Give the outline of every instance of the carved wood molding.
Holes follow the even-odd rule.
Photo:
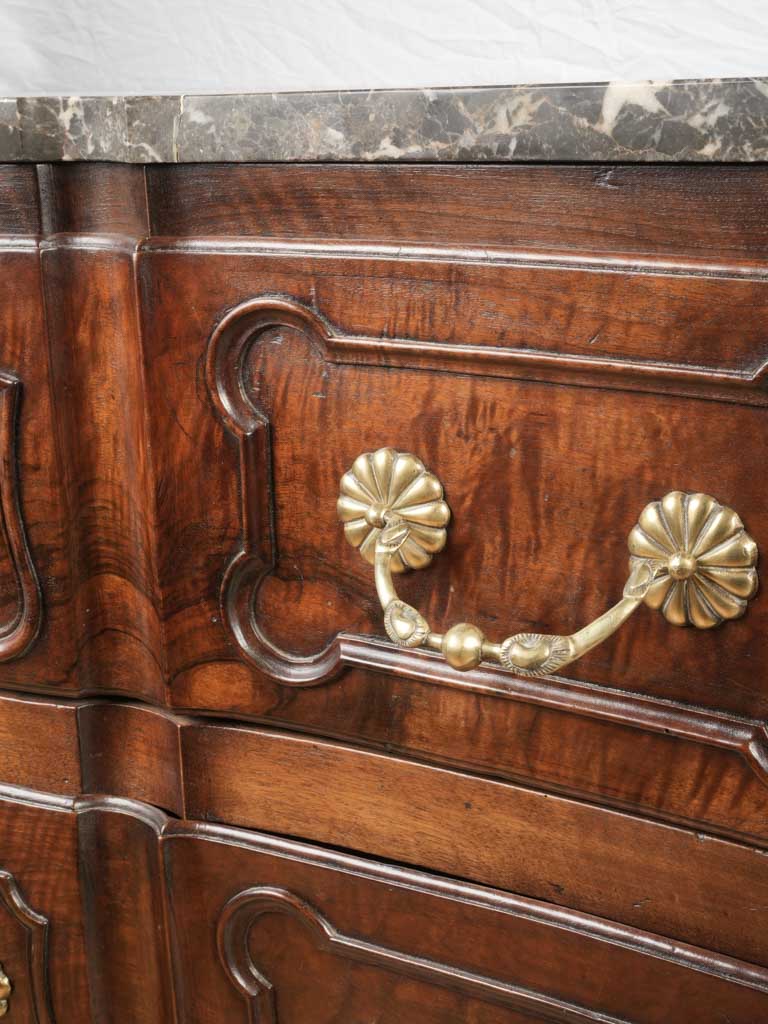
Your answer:
[[[764,785],[768,786],[768,724],[711,710],[610,689],[559,677],[523,678],[483,665],[469,673],[462,673],[445,664],[435,653],[417,650],[404,650],[386,642],[354,635],[339,634],[339,643],[344,663],[446,686],[552,708],[604,722],[612,722],[651,732],[665,734],[738,753]]]
[[[640,357],[551,351],[545,348],[442,342],[422,338],[388,337],[384,339],[336,332],[315,313],[291,298],[273,295],[265,301],[305,312],[322,324],[326,345],[340,361],[426,369],[561,383],[714,398],[766,406],[765,382],[768,377],[768,358],[760,353],[751,366],[741,369]],[[615,272],[617,260],[547,258],[541,254],[536,255],[482,252],[479,257],[465,249],[341,245],[237,240],[232,243],[157,239],[141,243],[140,252],[185,252],[217,255],[242,254],[316,258],[331,257],[428,261],[535,268],[560,267],[571,270]],[[656,276],[679,275],[691,278],[717,279],[720,274],[694,264],[649,264],[631,260],[617,262],[623,272]],[[723,280],[763,281],[760,271],[740,271],[730,267],[722,275]],[[228,312],[226,318],[246,314],[261,298],[246,301]]]
[[[297,303],[272,297],[252,300],[234,309],[220,322],[210,338],[207,356],[207,378],[211,397],[222,419],[239,442],[242,548],[227,568],[221,591],[222,613],[246,656],[267,674],[287,685],[296,686],[318,685],[334,678],[343,667],[339,640],[335,640],[313,657],[297,657],[279,649],[267,638],[252,613],[254,598],[259,587],[276,564],[270,426],[267,416],[247,395],[242,375],[247,352],[263,333],[275,327],[293,327],[303,332],[326,353],[331,333],[318,315]]]
[[[48,975],[47,949],[48,935],[48,922],[47,918],[33,910],[26,902],[14,877],[10,872],[0,869],[0,904],[6,911],[22,928],[26,934],[27,969],[31,984],[30,1002],[34,1013],[33,1024],[55,1024],[51,1006]]]
[[[0,496],[0,511],[3,529],[19,592],[18,609],[16,615],[9,621],[0,625],[0,662],[20,657],[25,653],[37,637],[42,619],[42,598],[37,576],[27,542],[19,499],[16,462],[16,430],[21,384],[19,380],[7,373],[0,373]]]
[[[548,677],[545,682],[521,678],[483,666],[467,676],[456,672],[427,651],[403,651],[378,638],[339,633],[324,649],[311,656],[295,656],[281,650],[265,635],[253,611],[258,589],[276,565],[270,426],[266,413],[249,398],[242,374],[248,351],[264,332],[276,327],[292,327],[307,335],[322,357],[350,361],[349,350],[358,348],[369,355],[384,345],[371,339],[337,337],[317,312],[289,299],[267,296],[245,302],[225,314],[210,337],[207,354],[207,378],[210,395],[220,417],[239,443],[242,546],[226,569],[221,590],[222,614],[244,655],[262,671],[285,686],[304,687],[325,684],[351,666],[419,679],[433,684],[493,694],[609,722],[616,722],[651,732],[667,734],[739,753],[763,782],[768,785],[768,733],[765,723],[667,701],[656,700],[575,681]]]
[[[317,910],[294,893],[283,889],[266,886],[247,889],[232,898],[224,907],[217,926],[217,943],[220,960],[230,979],[247,1001],[252,1024],[279,1024],[275,988],[252,960],[248,945],[249,933],[261,916],[272,913],[285,914],[300,922],[312,936],[317,949],[347,960],[383,970],[427,984],[447,988],[474,999],[534,1013],[538,1018],[567,1024],[598,1020],[613,1024],[622,1024],[615,1016],[596,1013],[548,996],[450,965],[429,960],[342,934]]]

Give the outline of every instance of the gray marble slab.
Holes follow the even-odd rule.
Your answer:
[[[0,162],[16,161],[22,159],[21,146],[21,137],[18,123],[17,104],[14,99],[0,99]]]
[[[219,161],[390,161],[451,162],[588,161],[611,162],[676,161],[768,161],[768,78],[498,87],[453,89],[224,95],[116,97],[48,97],[0,99],[0,161],[107,160],[133,163]]]

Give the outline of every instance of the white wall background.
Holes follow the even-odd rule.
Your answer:
[[[228,92],[408,87],[768,75],[768,0],[436,0],[0,0],[0,95]]]

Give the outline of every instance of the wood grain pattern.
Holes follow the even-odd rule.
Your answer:
[[[673,487],[717,493],[719,498],[742,510],[750,531],[761,546],[765,526],[748,451],[740,461],[729,458],[732,429],[742,437],[760,436],[761,410],[704,402],[694,406],[672,398],[561,388],[553,408],[549,386],[444,373],[439,378],[422,370],[354,366],[324,356],[316,334],[287,327],[263,332],[248,351],[245,392],[257,395],[253,407],[270,420],[277,570],[261,590],[258,617],[268,642],[295,656],[317,655],[325,668],[301,668],[321,679],[326,666],[321,653],[338,630],[367,626],[377,612],[367,567],[351,558],[334,518],[337,481],[359,452],[389,444],[415,450],[443,480],[454,515],[449,547],[430,571],[405,581],[404,597],[438,623],[457,617],[475,622],[490,635],[513,625],[495,623],[497,607],[513,609],[517,628],[559,633],[588,621],[615,600],[624,579],[623,539],[646,502]],[[196,380],[199,346],[189,317],[179,330],[165,325],[174,323],[174,265],[184,275],[188,299],[204,332],[206,311],[215,323],[212,297],[231,287],[234,274],[188,276],[189,265],[162,260],[156,271],[164,296],[151,296],[146,321],[149,385],[157,437],[168,438],[166,452],[156,451],[162,465],[163,493],[158,495],[160,521],[174,534],[160,571],[169,613],[179,615],[168,631],[170,670],[176,676],[180,667],[174,637],[179,636],[187,665],[207,648],[208,656],[219,632],[216,610],[199,605],[174,613],[178,594],[210,594],[214,582],[198,570],[196,585],[189,586],[193,565],[180,574],[175,560],[180,538],[194,531],[199,546],[206,536],[214,537],[219,548],[235,547],[249,530],[232,528],[232,517],[241,510],[236,481],[241,455],[233,459],[207,413]],[[646,617],[642,635],[634,628],[568,670],[573,676],[733,712],[761,716],[766,707],[763,676],[753,670],[759,656],[762,613],[759,598],[743,621],[706,638]],[[204,453],[206,488],[204,494],[184,480],[186,459],[215,449],[225,456],[213,465]],[[257,494],[250,494],[247,512],[258,520],[259,543],[269,543],[269,522]],[[490,537],[470,535],[475,520],[471,496],[480,488]],[[166,415],[162,395],[188,379],[183,399]],[[617,554],[595,572],[595,551],[613,538]],[[257,479],[268,475],[256,454],[247,456]],[[643,682],[629,675],[631,664],[645,665]],[[239,421],[254,445],[259,439],[245,419]],[[461,594],[444,608],[440,594]],[[291,626],[303,617],[300,640]],[[299,477],[292,469],[306,463],[307,472]],[[191,630],[198,634],[191,646],[185,642]],[[220,498],[216,506],[206,500],[212,492]],[[248,332],[248,311],[239,325]],[[463,467],[474,466],[471,483]],[[666,646],[673,643],[676,657],[670,658]],[[482,558],[482,574],[471,569]]]
[[[6,247],[0,242],[0,280],[9,285],[8,298],[0,307],[0,372],[4,385],[1,393],[4,454],[2,469],[3,538],[0,542],[0,617],[4,623],[6,660],[0,664],[0,684],[3,688],[44,689],[56,692],[70,684],[75,654],[72,626],[70,555],[66,542],[67,513],[62,486],[60,451],[56,434],[49,368],[49,353],[41,291],[40,255],[34,247],[15,248],[17,239],[8,234]],[[0,222],[0,235],[8,227]]]
[[[92,1020],[85,967],[86,963],[76,845],[76,821],[71,801],[57,800],[29,792],[15,792],[0,786],[0,929],[3,965],[14,986],[8,1020],[36,1024],[74,1020],[88,1024]]]
[[[176,1019],[173,985],[165,920],[167,895],[161,868],[158,836],[164,825],[163,814],[151,807],[108,798],[80,801],[78,805],[78,850],[83,889],[89,991],[95,1019],[104,1024],[121,1024],[128,1020],[141,1024],[172,1024]]]
[[[458,1021],[504,1024],[526,1020],[619,1020],[661,1024],[677,1020],[720,1021],[723,1015],[740,1024],[751,1024],[765,1015],[765,970],[718,957],[704,951],[541,902],[280,839],[204,825],[190,835],[188,823],[170,823],[163,839],[169,881],[178,898],[173,903],[177,977],[195,980],[180,988],[179,1012],[189,1024],[210,1024],[221,1019],[271,1021],[253,1007],[252,994],[264,981],[271,985],[278,1024],[326,1024],[331,1021],[377,1019],[392,1024],[453,1024]],[[209,955],[208,922],[222,921],[223,932],[236,913],[242,915],[230,935],[232,946],[219,946],[237,980]],[[254,919],[266,891],[279,894],[269,913]],[[335,952],[322,950],[336,939]],[[378,956],[387,955],[385,970]]]
[[[300,609],[292,602],[290,623],[273,622],[276,632],[253,622],[250,609],[268,571],[281,557],[297,565],[299,545],[312,569],[303,573],[304,581],[327,573],[326,562],[338,559],[341,591],[350,587],[343,544],[333,541],[335,513],[331,491],[358,453],[389,443],[405,451],[416,447],[428,466],[437,470],[455,506],[451,541],[468,549],[461,565],[470,581],[462,584],[459,569],[450,581],[453,592],[505,578],[538,594],[549,591],[557,602],[561,588],[555,579],[570,571],[563,548],[574,544],[560,510],[545,507],[551,494],[566,492],[579,509],[570,527],[588,550],[586,533],[607,534],[606,511],[619,498],[626,509],[633,482],[641,480],[647,496],[649,469],[661,461],[640,403],[631,409],[600,396],[601,431],[587,397],[576,393],[560,398],[557,423],[544,423],[546,396],[484,380],[482,399],[474,382],[450,381],[444,397],[429,375],[343,367],[327,359],[328,338],[318,317],[301,306],[266,298],[235,308],[212,335],[208,358],[209,386],[223,420],[240,439],[243,555],[227,569],[222,606],[241,647],[265,670],[283,682],[300,684],[325,681],[338,671],[339,653],[331,650],[332,628],[321,634],[315,623],[302,629],[303,643],[297,648],[293,635]],[[731,493],[733,486],[724,476],[724,430],[706,405],[696,417],[697,435],[686,431],[690,415],[656,399],[652,416],[665,416],[664,429],[675,439],[674,464],[663,466],[669,480],[709,478]],[[524,511],[503,507],[504,490],[533,505],[528,519],[536,558],[534,569],[492,561],[494,545],[515,555],[530,539],[510,534],[502,519]],[[261,481],[281,482],[281,460],[293,462],[300,450],[325,454],[328,469],[312,460],[305,480],[286,497],[276,485],[271,495]],[[476,538],[478,550],[493,552],[484,558],[481,579],[471,571],[470,526],[492,527],[501,518],[498,536]],[[299,395],[304,402],[314,384],[314,416],[303,419],[301,435],[286,425],[297,421],[285,398]],[[633,651],[633,658],[658,677],[665,674],[654,649],[669,657],[654,635],[654,644]],[[695,671],[713,645],[691,631],[685,661]],[[521,436],[510,423],[505,398],[525,410],[520,419],[538,425],[536,438]],[[467,490],[485,504],[494,493],[494,515],[473,516]],[[407,443],[413,408],[419,408],[424,444]],[[729,658],[737,687],[739,667],[752,674],[747,650]],[[713,486],[665,483],[654,474],[660,494],[670,488],[711,491]],[[614,438],[626,436],[634,445],[634,462],[627,451],[618,462]],[[472,431],[469,425],[481,400],[487,405],[486,423]],[[344,415],[351,398],[355,405],[366,391],[365,415]],[[507,590],[488,605],[513,608],[516,596]],[[540,628],[540,614],[531,608],[522,620],[525,628]],[[266,554],[276,523],[280,523],[281,547]],[[616,594],[626,570],[617,552],[618,572],[612,574]],[[274,335],[281,328],[310,338],[296,342]],[[559,533],[541,537],[549,518],[557,516]],[[370,572],[367,595],[358,588],[359,605],[371,609]],[[546,466],[538,452],[545,446],[553,451],[552,465]],[[310,496],[319,507],[311,518],[303,514]],[[491,635],[494,625],[488,612],[479,627]],[[475,622],[476,611],[460,608],[460,618]],[[622,520],[615,530],[624,537],[633,523]],[[541,632],[558,632],[550,617]],[[291,529],[302,535],[291,552]],[[581,465],[573,466],[580,453],[592,461]],[[466,465],[474,466],[469,480],[461,474]],[[275,662],[274,647],[289,653]],[[315,654],[313,634],[325,648]],[[468,425],[453,437],[455,422]],[[437,577],[435,585],[447,589],[445,577]],[[463,510],[468,525],[463,529],[458,517]],[[723,650],[724,632],[719,633],[717,649]],[[622,477],[610,476],[613,461]],[[422,580],[411,588],[423,593]],[[741,507],[753,500],[747,492]],[[428,604],[436,612],[434,595]],[[706,448],[698,439],[705,432]]]
[[[36,570],[28,547],[26,533],[20,507],[17,478],[16,442],[17,418],[21,382],[8,374],[0,376],[0,513],[3,532],[18,593],[17,606],[12,617],[0,626],[0,662],[23,656],[35,640],[40,629],[42,617],[42,598]]]
[[[277,993],[274,986],[255,966],[248,947],[251,932],[265,914],[285,914],[300,922],[309,933],[315,948],[336,958],[378,970],[384,970],[415,981],[456,991],[472,1000],[510,1007],[523,1012],[531,1011],[533,1018],[561,1021],[568,1024],[596,1019],[592,1012],[461,969],[429,961],[422,958],[343,935],[311,905],[287,890],[268,886],[245,889],[224,906],[217,930],[220,958],[234,985],[242,992],[259,1024],[278,1024],[292,1019],[292,1012],[281,1012],[278,1019],[277,998],[283,1003],[306,1003],[312,989],[291,1000],[291,988]],[[609,1024],[621,1024],[616,1017],[602,1017]],[[295,1019],[307,1020],[305,1008],[299,1016]]]
[[[107,793],[118,797],[141,801],[182,816],[184,807],[184,788],[179,736],[185,721],[149,708],[115,703],[83,702],[77,707],[78,740],[83,781],[82,791],[88,793]]]
[[[704,820],[720,831],[764,835],[765,794],[750,773],[766,779],[766,743],[762,721],[751,717],[741,722],[683,706],[691,702],[761,717],[766,709],[760,651],[763,614],[756,603],[742,623],[709,636],[675,630],[646,612],[621,635],[568,670],[588,686],[554,683],[538,688],[489,669],[461,678],[420,651],[413,655],[362,644],[337,632],[359,627],[382,633],[370,570],[343,542],[335,517],[336,482],[358,452],[388,443],[413,448],[413,408],[421,410],[416,432],[426,439],[419,452],[444,481],[455,513],[448,547],[428,572],[405,580],[406,597],[436,621],[475,620],[490,636],[512,631],[512,622],[498,622],[497,607],[514,609],[515,627],[566,632],[599,613],[619,595],[624,574],[624,538],[645,501],[673,486],[712,491],[714,480],[740,509],[755,508],[756,470],[730,458],[729,423],[742,417],[744,437],[762,431],[762,412],[707,403],[695,407],[669,398],[563,392],[554,413],[547,387],[445,375],[348,364],[349,355],[316,315],[292,303],[266,298],[237,307],[218,324],[208,351],[208,382],[213,404],[239,446],[236,459],[206,468],[208,488],[226,497],[231,513],[211,507],[184,479],[185,456],[219,445],[197,397],[184,406],[183,421],[161,418],[157,435],[175,435],[166,466],[181,454],[178,472],[161,497],[161,519],[179,526],[163,582],[174,608],[182,594],[178,556],[191,529],[198,542],[209,531],[220,547],[238,544],[231,517],[239,513],[241,545],[223,578],[222,613],[239,645],[263,672],[285,684],[307,686],[335,678],[345,663],[363,669],[338,702],[339,716],[317,717],[333,698],[279,698],[263,683],[254,697],[252,677],[227,670],[224,690],[215,683],[221,669],[207,651],[221,651],[217,607],[194,602],[176,612],[168,631],[178,704],[263,716],[265,705],[274,718],[353,738],[348,709],[364,701],[358,725],[372,740],[414,750],[397,735],[413,718],[392,720],[390,694],[397,688],[369,671],[375,669],[485,694],[491,691],[585,715],[737,752],[746,763],[658,741],[653,745],[667,767],[663,791],[651,796],[660,775],[652,772],[641,797],[675,819]],[[516,773],[555,781],[545,758],[562,766],[559,732],[547,754],[526,734]],[[149,374],[160,411],[162,393],[179,374],[178,352],[157,351]],[[590,743],[624,745],[627,768],[637,763],[631,733],[572,723]],[[593,689],[595,683],[649,691],[659,698],[681,702],[673,708]],[[207,561],[185,589],[190,597],[217,586]],[[481,486],[490,539],[479,534],[471,502]],[[622,803],[631,772],[612,774],[609,799]],[[570,787],[583,793],[584,773],[575,749]],[[708,778],[719,777],[721,789],[706,788],[707,810],[701,812],[703,765]],[[593,554],[612,543],[616,552],[611,566]],[[497,738],[485,766],[506,760]],[[418,750],[434,752],[440,740],[421,736]],[[166,305],[147,330],[156,331],[173,310]],[[748,522],[759,541],[763,531],[759,513]],[[163,260],[163,288],[169,287],[173,267]],[[475,466],[477,480],[466,481],[465,466]],[[411,689],[402,708],[414,715]],[[445,744],[444,756],[459,759],[458,751]],[[202,309],[207,298],[196,292],[195,309]],[[482,558],[483,574],[472,572],[476,558]],[[298,463],[308,466],[303,478],[293,470]],[[534,711],[517,712],[520,725]],[[615,438],[628,439],[617,452]]]
[[[204,237],[219,236],[391,242],[526,249],[668,258],[673,262],[688,259],[704,262],[764,260],[768,247],[768,234],[764,214],[767,167],[523,166],[359,166],[181,165],[146,168],[154,236]]]
[[[145,696],[162,704],[164,697],[162,634],[154,591],[154,524],[148,499],[150,472],[142,406],[142,376],[138,341],[132,260],[128,254],[57,244],[44,253],[44,281],[47,306],[57,310],[55,321],[49,323],[52,385],[56,394],[57,430],[64,461],[64,483],[69,511],[67,545],[73,579],[72,606],[78,651],[76,685],[80,692],[109,691]]]
[[[33,166],[25,164],[0,164],[0,248],[10,236],[35,236],[40,232],[41,224],[36,171]]]
[[[767,848],[768,844],[768,606],[759,594],[744,619],[708,634],[673,629],[650,610],[559,678],[522,679],[485,667],[462,677],[426,651],[405,652],[384,641],[370,569],[344,541],[334,511],[339,477],[359,453],[388,444],[417,452],[443,480],[454,516],[447,548],[428,571],[403,580],[403,595],[440,627],[468,618],[494,638],[517,629],[568,633],[617,600],[626,572],[626,535],[644,504],[673,488],[708,491],[738,510],[761,549],[768,550],[763,441],[768,401],[766,167],[132,167],[85,165],[0,168],[0,281],[12,284],[0,309],[0,720],[0,869],[13,875],[31,908],[50,922],[50,996],[55,1019],[199,1024],[262,1019],[304,1024],[373,1020],[394,1024],[510,1024],[527,1020],[755,1023],[768,1016]],[[0,954],[21,995],[12,1013],[35,1021],[22,928]]]
[[[754,917],[768,895],[764,852],[691,831],[651,822],[533,790],[324,741],[266,730],[194,725],[182,732],[188,817],[229,822],[274,833],[295,836],[457,876],[595,914],[758,963],[768,964],[768,937]],[[585,871],[583,865],[599,865],[599,871]]]
[[[478,771],[498,777],[537,784],[613,806],[622,807],[765,845],[768,792],[764,772],[765,731],[762,724],[629,694],[620,698],[608,689],[559,680],[538,682],[502,678],[494,669],[478,669],[470,681],[435,658],[407,657],[386,646],[343,635],[340,642],[346,664],[353,666],[331,686],[299,689],[264,682],[255,691],[248,671],[231,672],[229,689],[224,693],[208,675],[192,673],[185,694],[189,706],[220,708],[223,715],[246,717],[440,763]]]
[[[425,250],[404,246],[369,249],[330,244],[314,248],[308,244],[200,242],[147,242],[141,249],[148,253],[238,257],[241,267],[250,264],[267,296],[290,296],[314,310],[313,332],[340,360],[536,379],[564,383],[598,383],[603,386],[699,395],[765,404],[762,390],[768,357],[764,342],[767,293],[762,274],[722,274],[715,268],[664,270],[653,264],[624,269],[614,261],[562,263],[561,259],[482,251],[476,255],[463,249]]]
[[[28,1001],[32,1024],[53,1024],[48,973],[48,938],[49,922],[47,918],[33,910],[26,902],[15,878],[10,872],[0,869],[0,906],[11,919],[12,924],[23,933],[23,945],[26,949],[26,976],[29,988],[21,996],[22,1006]],[[14,997],[14,1010],[16,1001]]]
[[[79,741],[77,723],[77,710],[74,706],[46,700],[0,694],[0,783],[31,788],[74,797],[82,791]]]
[[[148,211],[143,169],[136,166],[79,162],[39,165],[37,169],[43,221],[43,233],[48,236],[59,234],[89,238],[93,241],[95,236],[106,235],[114,245],[126,244],[148,233]]]
[[[13,302],[5,303],[0,314],[0,368],[4,379],[22,380],[24,392],[17,437],[21,516],[28,524],[29,544],[41,583],[45,620],[37,642],[18,667],[8,662],[0,670],[3,686],[48,692],[105,690],[147,696],[164,702],[162,655],[154,581],[154,538],[144,420],[135,287],[132,254],[147,225],[146,197],[141,169],[102,166],[26,168],[21,176],[12,168],[0,171],[0,188],[9,200],[0,206],[0,274],[14,285]],[[4,569],[0,577],[0,611],[11,610],[18,586]],[[28,226],[44,238],[21,237],[18,210],[31,205],[35,219]]]

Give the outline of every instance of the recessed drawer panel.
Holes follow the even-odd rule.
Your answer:
[[[768,936],[754,910],[768,901],[765,853],[749,846],[537,790],[327,741],[267,729],[190,724],[181,733],[186,813],[189,817],[286,835],[471,880],[599,916],[768,966]]]
[[[627,572],[627,537],[645,505],[673,491],[708,493],[740,514],[759,551],[768,549],[768,514],[763,484],[765,393],[759,381],[764,355],[757,339],[739,351],[704,338],[718,302],[700,301],[712,278],[678,276],[681,348],[665,358],[645,330],[616,329],[609,349],[574,342],[573,317],[604,304],[647,326],[646,296],[659,313],[670,277],[642,273],[619,303],[603,291],[611,273],[561,268],[574,287],[565,321],[552,308],[564,294],[551,269],[515,265],[467,266],[457,257],[391,255],[385,260],[282,250],[279,244],[214,242],[150,248],[142,257],[145,356],[156,481],[160,575],[173,702],[178,706],[258,718],[527,779],[765,842],[766,744],[761,722],[768,707],[765,666],[768,607],[759,592],[742,617],[713,629],[681,628],[644,606],[622,630],[573,663],[537,678],[484,663],[472,672],[456,672],[434,651],[398,648],[387,639],[370,565],[346,542],[336,509],[340,478],[360,454],[388,446],[417,454],[441,480],[452,515],[445,546],[426,569],[399,577],[397,592],[441,633],[457,622],[472,622],[494,642],[512,634],[572,634],[621,599]],[[735,308],[756,308],[738,292],[745,282],[721,278]],[[542,315],[535,344],[525,335],[528,302]]]
[[[326,1024],[374,1019],[385,1024],[510,1024],[527,1021],[667,1022],[677,1020],[755,1022],[768,1011],[765,970],[591,917],[467,884],[327,852],[276,838],[208,827],[193,837],[183,823],[171,827],[164,841],[175,948],[176,989],[182,1018],[190,1024],[258,1021],[262,1024]]]

